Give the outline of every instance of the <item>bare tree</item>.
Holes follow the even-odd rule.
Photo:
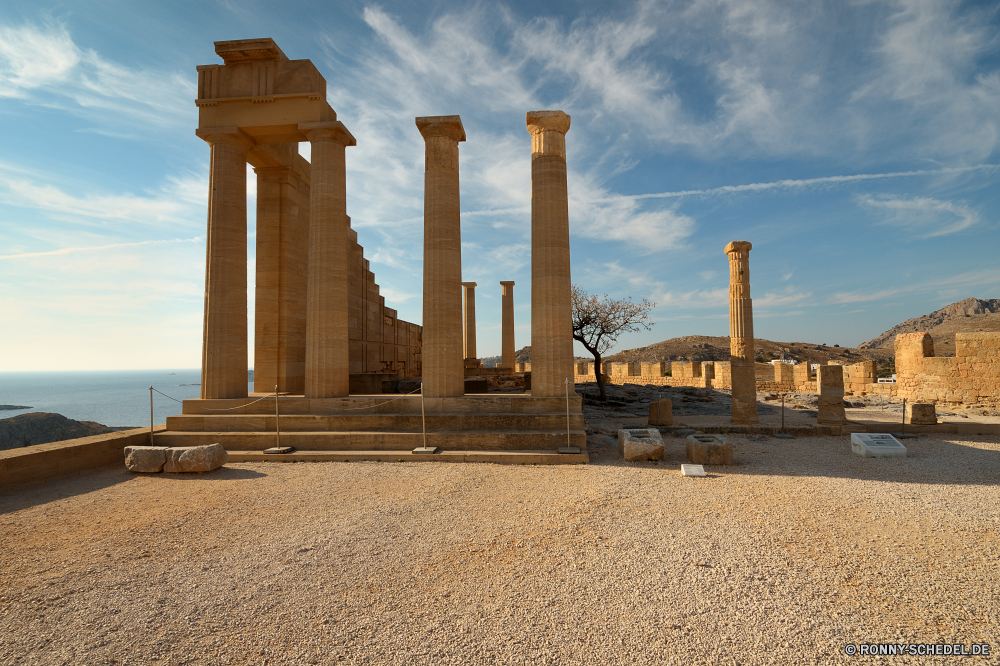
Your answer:
[[[577,285],[572,285],[573,339],[580,341],[593,356],[595,361],[595,373],[601,400],[606,400],[607,396],[601,370],[602,355],[616,342],[620,334],[627,332],[636,332],[641,329],[650,330],[654,323],[650,321],[649,311],[657,305],[644,299],[638,303],[632,302],[631,298],[619,299],[611,299],[606,294],[602,297],[590,295]]]

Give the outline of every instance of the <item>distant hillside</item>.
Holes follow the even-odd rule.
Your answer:
[[[606,357],[609,362],[712,361],[730,361],[730,337],[685,336],[667,340],[644,347],[628,350]],[[893,350],[875,349],[864,350],[799,342],[776,342],[755,337],[755,350],[759,360],[785,359],[800,362],[819,363],[833,361],[848,364],[869,360],[884,362],[893,356]]]
[[[129,427],[109,427],[99,423],[88,421],[77,421],[56,413],[28,413],[0,420],[0,450],[10,449],[38,444],[90,436],[129,429]]]
[[[515,363],[530,362],[531,360],[531,346],[529,345],[515,352]],[[493,356],[491,357],[483,357],[481,360],[483,364],[483,367],[496,367],[500,363],[502,356]]]
[[[970,297],[929,314],[907,320],[873,339],[861,344],[858,348],[866,350],[884,349],[893,350],[895,337],[900,334],[926,331],[933,337],[935,356],[955,356],[955,333],[960,332],[981,332],[1000,331],[1000,299],[979,299]]]

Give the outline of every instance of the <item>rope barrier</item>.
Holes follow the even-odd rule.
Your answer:
[[[237,409],[241,409],[271,397],[277,398],[281,394],[277,392],[270,392],[263,397],[243,405],[230,408],[211,408],[199,406],[197,408],[201,410],[218,411],[231,411]],[[378,404],[352,408],[347,408],[343,411],[353,411],[363,409],[371,409],[403,399],[401,398],[394,398]],[[179,403],[183,403],[183,401],[172,397],[150,386],[151,390],[167,398]],[[420,391],[422,389],[418,388],[403,395],[411,395]]]

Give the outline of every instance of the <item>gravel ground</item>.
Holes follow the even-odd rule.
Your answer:
[[[736,463],[699,480],[680,476],[683,440],[667,438],[666,459],[659,464],[621,463],[614,442],[596,431],[591,437],[591,465],[549,466],[429,463],[233,464],[205,476],[133,475],[114,468],[0,497],[0,664],[629,664],[954,663],[950,657],[847,657],[847,643],[989,643],[994,655],[977,663],[1000,662],[1000,436],[909,440],[907,459],[862,459],[849,455],[848,437],[778,439],[734,436]]]

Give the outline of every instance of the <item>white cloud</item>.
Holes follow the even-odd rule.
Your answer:
[[[960,232],[979,223],[980,217],[978,212],[965,205],[947,201],[942,201],[928,197],[900,198],[902,197],[865,195],[858,198],[859,203],[875,210],[883,216],[883,223],[901,227],[913,234],[916,238],[926,239]]]
[[[757,296],[753,298],[753,303],[755,307],[764,308],[786,306],[799,303],[810,300],[813,296],[812,292],[800,292],[790,285],[782,292],[776,293],[770,292],[766,293],[762,296]]]
[[[724,308],[728,306],[729,298],[729,292],[728,287],[709,290],[696,290],[679,294],[671,292],[666,292],[659,296],[656,300],[659,307],[670,307],[680,309],[697,309]]]
[[[129,247],[134,247],[167,243],[180,243],[199,242],[203,240],[202,236],[186,239],[151,240],[125,243],[117,243],[98,246],[74,247],[66,247],[54,250],[35,252],[27,252],[5,255],[0,255],[0,259],[16,259],[33,258],[51,256],[59,256],[72,253],[90,252]]]
[[[881,300],[900,293],[903,290],[894,288],[884,289],[874,292],[839,292],[834,294],[829,302],[840,304],[860,302],[865,302]]]
[[[74,41],[64,25],[50,19],[40,24],[28,23],[19,27],[0,26],[0,97],[20,98],[29,103],[53,106],[86,118],[98,125],[107,125],[113,128],[102,130],[105,134],[134,139],[145,138],[150,126],[178,125],[190,122],[192,104],[196,91],[193,74],[147,70],[132,68],[107,60],[93,50],[80,48]],[[121,130],[123,121],[146,131],[137,134]]]

